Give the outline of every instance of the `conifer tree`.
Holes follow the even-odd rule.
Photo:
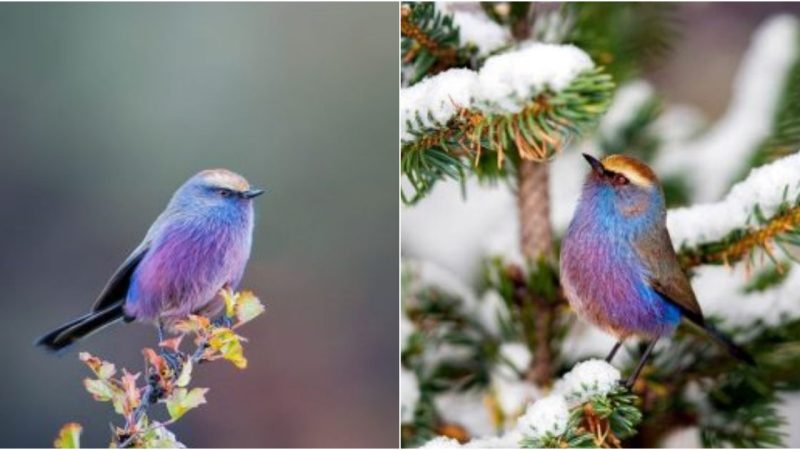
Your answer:
[[[402,69],[401,114],[401,156],[403,213],[402,438],[403,446],[544,447],[656,447],[684,429],[698,446],[785,446],[785,418],[777,409],[784,393],[800,390],[800,271],[797,267],[800,239],[800,29],[796,18],[777,15],[756,31],[736,79],[728,112],[717,122],[706,127],[693,109],[666,103],[642,77],[643,68],[661,62],[680,41],[680,28],[672,5],[643,3],[617,4],[570,3],[554,5],[492,2],[477,4],[404,3],[401,8]],[[629,374],[644,349],[632,341],[614,367],[601,360],[613,341],[575,319],[558,285],[558,245],[585,172],[579,154],[584,151],[597,155],[623,153],[645,160],[659,172],[668,202],[668,229],[709,319],[756,355],[757,367],[744,367],[690,328],[680,328],[671,342],[661,342],[638,382],[629,390],[618,385],[621,374]],[[461,196],[452,196],[452,184],[460,185]]]

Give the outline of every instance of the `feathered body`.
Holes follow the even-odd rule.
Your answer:
[[[561,255],[561,268],[563,289],[572,307],[578,314],[617,337],[623,339],[633,334],[652,338],[670,334],[680,321],[680,310],[666,300],[649,285],[650,272],[643,262],[638,247],[651,240],[652,224],[665,222],[664,200],[660,189],[654,188],[649,191],[631,190],[615,192],[620,189],[591,175],[585,183],[578,208],[563,240]]]
[[[645,337],[653,343],[661,337],[671,335],[683,318],[704,329],[735,356],[750,363],[752,358],[728,338],[706,323],[690,283],[679,264],[666,227],[666,211],[663,193],[657,177],[649,167],[634,158],[612,154],[601,161],[584,154],[592,169],[585,182],[577,209],[562,242],[561,255],[561,280],[565,295],[578,315],[617,337],[620,342],[631,336]]]
[[[164,210],[150,228],[142,242],[118,269],[101,293],[90,313],[67,324],[42,337],[37,343],[53,350],[60,350],[111,322],[124,318],[129,321],[153,322],[168,330],[174,322],[185,318],[190,314],[212,316],[220,312],[224,304],[219,294],[222,288],[236,289],[241,279],[250,254],[253,226],[253,209],[251,199],[263,191],[251,189],[245,178],[224,169],[202,171],[190,179],[177,190]]]

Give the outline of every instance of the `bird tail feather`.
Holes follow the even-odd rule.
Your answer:
[[[124,316],[123,304],[121,303],[99,311],[95,311],[69,322],[39,338],[34,344],[53,352],[60,352],[75,343],[79,340],[88,336],[110,324],[122,319]]]
[[[743,348],[732,341],[732,339],[708,323],[704,323],[703,327],[708,333],[712,337],[719,343],[726,348],[729,353],[734,357],[752,366],[756,365],[754,358]]]

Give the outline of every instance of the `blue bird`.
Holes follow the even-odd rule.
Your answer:
[[[626,338],[638,336],[650,341],[639,363],[627,383],[630,387],[635,381],[658,340],[671,335],[683,318],[703,329],[735,357],[750,364],[755,362],[748,353],[706,322],[688,278],[680,266],[666,226],[666,208],[661,186],[655,174],[646,164],[628,156],[612,155],[600,161],[589,155],[583,154],[592,169],[586,179],[579,203],[562,243],[560,262],[562,288],[573,310],[581,317],[616,337],[618,341],[607,358],[609,363]]]
[[[151,226],[143,240],[114,273],[95,302],[90,312],[52,331],[38,339],[36,344],[53,351],[60,351],[109,324],[122,320],[155,323],[158,327],[160,339],[171,330],[174,323],[194,313],[210,317],[219,313],[225,305],[219,294],[223,288],[236,289],[242,277],[250,254],[253,228],[253,212],[252,199],[264,192],[250,186],[245,178],[229,170],[214,169],[200,172],[188,180],[175,192],[166,208]]]

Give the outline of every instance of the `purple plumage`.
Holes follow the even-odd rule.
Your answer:
[[[630,336],[643,337],[652,341],[629,382],[635,379],[658,338],[672,334],[683,317],[703,328],[735,356],[752,364],[752,358],[728,338],[706,323],[687,277],[679,265],[666,226],[666,212],[663,193],[657,178],[650,168],[636,159],[619,155],[611,155],[600,161],[588,155],[583,155],[593,168],[586,180],[577,209],[562,242],[561,255],[561,285],[571,306],[579,316],[617,337],[618,342],[607,359],[611,360],[622,342]]]
[[[219,294],[223,288],[235,289],[240,281],[250,254],[253,226],[253,209],[251,199],[263,192],[252,188],[243,177],[228,170],[216,169],[201,172],[190,179],[176,191],[166,208],[150,228],[143,241],[120,267],[103,290],[90,313],[67,324],[42,337],[37,343],[57,352],[109,323],[122,318],[144,322],[154,322],[162,329],[169,330],[174,322],[185,318],[190,314],[214,316],[225,306]]]
[[[670,334],[680,321],[680,310],[662,298],[650,285],[648,271],[636,250],[636,245],[649,230],[648,224],[659,221],[663,222],[664,208],[660,189],[643,192],[635,191],[622,197],[613,185],[591,177],[585,184],[580,203],[563,241],[561,255],[561,276],[563,289],[573,309],[582,317],[620,339],[635,335],[654,338]],[[636,215],[626,215],[621,212],[626,205],[640,205]]]

